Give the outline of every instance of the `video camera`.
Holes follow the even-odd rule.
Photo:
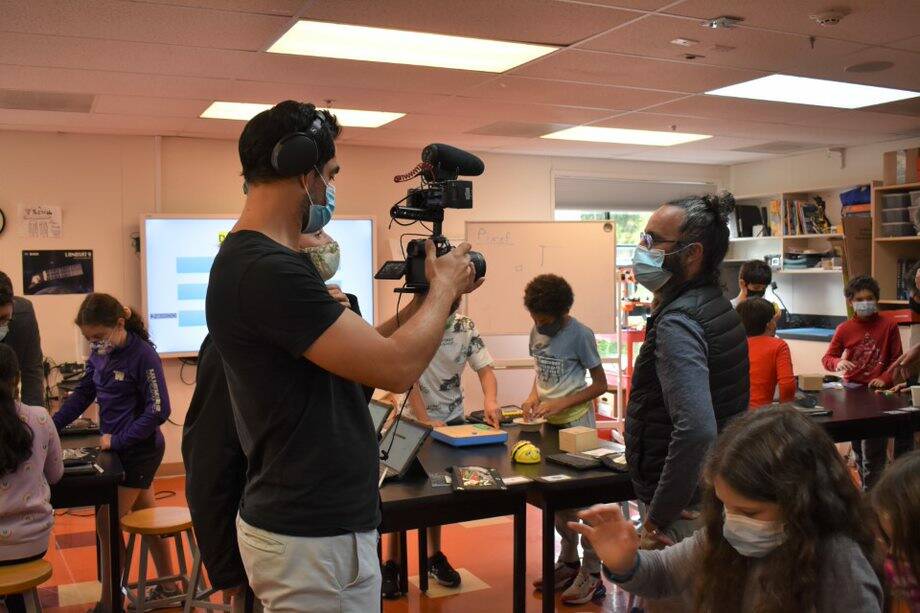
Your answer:
[[[442,233],[445,208],[472,209],[472,181],[458,180],[458,176],[479,176],[485,170],[481,158],[459,149],[445,144],[431,144],[424,148],[421,155],[421,163],[408,173],[394,177],[394,182],[404,182],[417,177],[421,177],[421,187],[409,189],[406,197],[390,209],[391,220],[400,225],[409,225],[419,222],[428,222],[432,224],[430,239],[434,242],[438,258],[454,249]],[[425,274],[425,239],[414,239],[407,244],[404,261],[387,261],[375,275],[375,279],[396,280],[406,277],[404,286],[394,291],[405,293],[424,293],[430,287]],[[486,262],[481,253],[470,251],[469,255],[475,270],[475,279],[481,279],[486,273]],[[397,220],[405,220],[410,223],[401,223]]]

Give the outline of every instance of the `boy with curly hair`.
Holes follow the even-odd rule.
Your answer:
[[[569,314],[574,302],[573,290],[564,278],[550,274],[536,276],[525,288],[524,303],[534,323],[530,336],[530,354],[535,360],[536,377],[530,394],[522,405],[525,418],[545,418],[549,424],[560,429],[578,426],[596,427],[593,400],[607,391],[607,382],[593,331]],[[556,529],[562,539],[562,548],[555,574],[555,589],[567,588],[561,597],[564,603],[574,605],[604,598],[606,591],[600,576],[600,561],[586,538],[581,540],[585,562],[578,561],[578,534],[567,526],[567,522],[576,520],[577,509],[556,512],[555,521]],[[533,584],[538,589],[542,589],[542,580]],[[589,372],[591,384],[586,383]]]

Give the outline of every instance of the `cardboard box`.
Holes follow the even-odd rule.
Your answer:
[[[799,388],[803,391],[821,391],[823,388],[823,381],[824,375],[820,374],[804,374],[798,376],[798,382]]]
[[[580,426],[563,429],[559,431],[559,447],[561,451],[570,452],[580,452],[595,449],[599,447],[599,443],[596,429]]]
[[[885,185],[897,185],[911,183],[916,183],[920,177],[920,149],[914,148],[887,152],[883,153],[883,175]]]

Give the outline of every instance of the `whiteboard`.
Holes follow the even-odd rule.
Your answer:
[[[487,264],[486,280],[483,286],[467,298],[467,311],[483,335],[517,335],[530,333],[533,323],[523,304],[523,295],[526,284],[537,275],[551,273],[564,277],[574,289],[575,301],[571,314],[598,334],[612,334],[616,332],[616,236],[614,223],[607,221],[572,222],[466,222],[466,240],[471,243],[473,250],[483,253]]]

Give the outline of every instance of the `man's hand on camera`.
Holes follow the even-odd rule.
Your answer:
[[[350,308],[350,302],[347,296],[341,289],[338,285],[331,284],[327,286],[328,292],[333,299],[341,304],[346,308]]]
[[[441,257],[437,257],[435,243],[429,239],[426,243],[426,275],[431,289],[440,286],[452,293],[455,298],[474,288],[474,270],[468,254],[471,247],[468,243],[463,243]]]

